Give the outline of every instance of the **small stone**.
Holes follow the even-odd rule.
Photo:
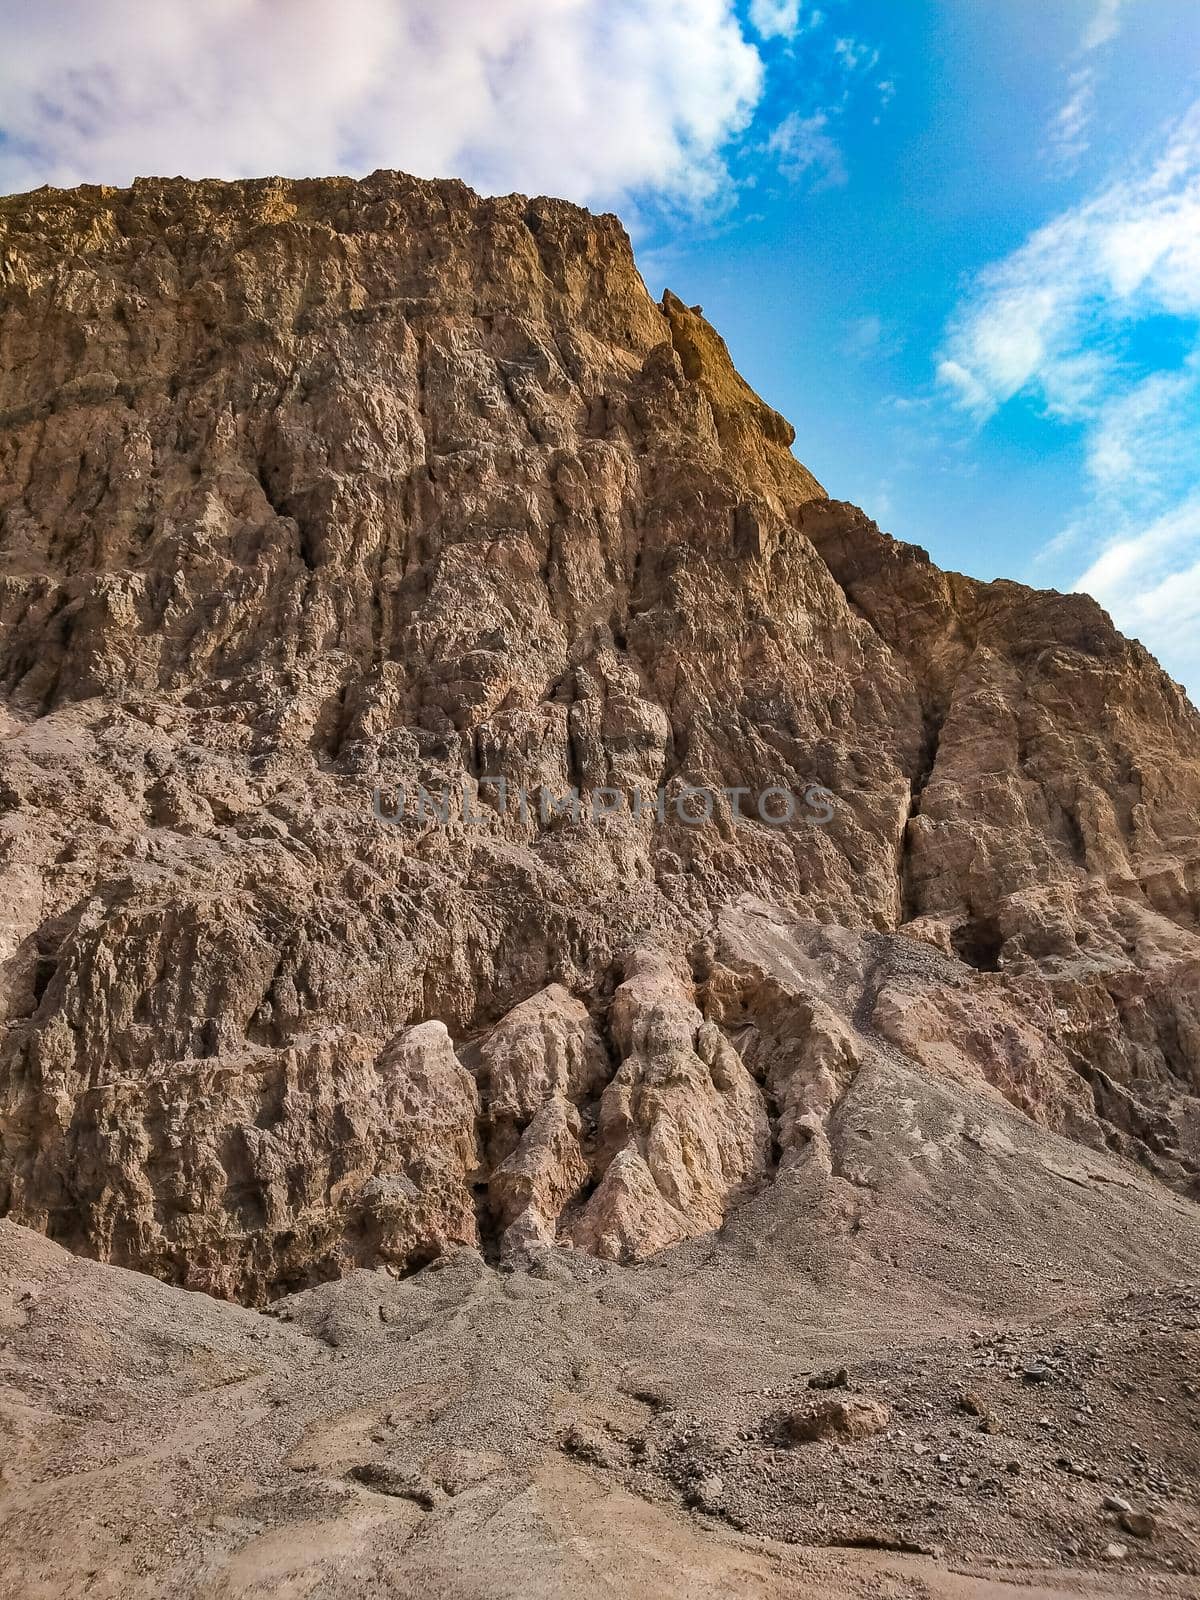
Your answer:
[[[1114,1542],[1107,1545],[1103,1553],[1106,1560],[1117,1561],[1124,1560],[1128,1553],[1128,1547],[1123,1544]]]
[[[819,1390],[829,1390],[848,1387],[849,1381],[849,1373],[846,1367],[835,1368],[816,1373],[809,1377],[807,1384],[808,1388]]]
[[[1139,1539],[1148,1540],[1153,1538],[1157,1525],[1154,1516],[1145,1512],[1138,1512],[1131,1509],[1120,1513],[1119,1521],[1123,1530]]]
[[[1131,1504],[1120,1496],[1112,1495],[1106,1495],[1102,1502],[1103,1509],[1117,1513],[1125,1513],[1132,1512],[1133,1508]]]
[[[697,1507],[706,1511],[715,1512],[721,1508],[724,1492],[724,1481],[718,1474],[708,1474],[696,1480],[691,1487],[689,1495],[690,1502]]]
[[[1023,1381],[1029,1384],[1045,1384],[1051,1382],[1054,1375],[1052,1371],[1044,1362],[1034,1362],[1024,1368],[1021,1375]]]

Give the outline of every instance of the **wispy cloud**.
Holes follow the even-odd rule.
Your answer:
[[[382,165],[429,175],[461,175],[486,189],[560,193],[588,203],[612,203],[645,189],[702,205],[727,183],[722,151],[746,126],[763,93],[764,63],[729,0],[445,0],[287,0],[88,0],[0,1],[0,36],[21,46],[0,51],[0,191],[83,181],[126,182],[139,173],[215,176],[363,172]],[[785,0],[757,0],[758,21],[782,28],[796,8]]]
[[[905,341],[900,332],[877,314],[873,313],[851,320],[847,325],[841,348],[844,354],[856,360],[867,362],[883,362],[889,360],[902,349]]]
[[[1149,643],[1186,678],[1195,694],[1200,682],[1200,493],[1145,526],[1144,530],[1113,540],[1077,580],[1075,587],[1096,597],[1113,613],[1125,630]]]
[[[1158,154],[1033,234],[1017,252],[986,270],[948,331],[937,374],[947,391],[981,421],[1016,396],[1029,397],[1052,418],[1081,427],[1085,449],[1085,503],[1063,543],[1091,547],[1078,585],[1098,594],[1120,622],[1167,655],[1169,665],[1200,685],[1200,630],[1188,636],[1200,556],[1200,461],[1195,442],[1200,430],[1200,102],[1163,136]],[[1174,357],[1162,356],[1162,325],[1172,330]]]
[[[774,130],[767,143],[767,151],[775,157],[781,174],[792,182],[809,176],[814,190],[844,185],[849,178],[840,147],[830,131],[830,118],[828,112],[820,111],[806,117],[794,111]]]
[[[790,182],[805,182],[812,193],[845,185],[850,176],[839,136],[840,126],[853,102],[861,105],[864,93],[873,99],[877,109],[872,121],[877,123],[896,92],[894,80],[872,81],[881,58],[879,49],[853,38],[840,36],[824,41],[819,72],[813,72],[808,61],[796,82],[797,105],[780,121],[761,150],[773,159],[781,175]],[[820,12],[807,13],[810,28],[822,20]],[[813,85],[820,100],[812,98]],[[775,5],[778,0],[766,0],[767,5]]]
[[[871,70],[879,61],[879,51],[855,39],[838,37],[835,41],[834,47],[835,54],[849,73]]]
[[[1189,427],[1200,390],[1200,372],[1193,357],[1177,370],[1152,373],[1123,392],[1115,393],[1100,404],[1087,441],[1087,470],[1097,495],[1157,499],[1187,486],[1193,474],[1200,475],[1196,436]]]
[[[802,0],[751,0],[749,15],[751,26],[762,38],[769,39],[778,37],[791,38],[798,32],[801,24]]]
[[[1098,0],[1095,11],[1086,29],[1082,43],[1085,50],[1093,50],[1099,48],[1116,37],[1120,29],[1121,21],[1120,13],[1129,0]]]
[[[1096,70],[1089,64],[1073,72],[1068,79],[1069,95],[1054,117],[1050,131],[1050,152],[1057,167],[1064,172],[1074,172],[1089,147],[1096,88]]]
[[[986,413],[1023,390],[1041,395],[1051,409],[1071,418],[1091,415],[1120,376],[1120,359],[1109,335],[1158,312],[1182,319],[1200,318],[1200,101],[1166,135],[1159,156],[1037,230],[1016,253],[984,271],[970,299],[949,330],[941,374],[976,412]]]
[[[884,331],[882,319],[875,313],[856,319],[848,325],[843,347],[847,353],[857,357],[869,357],[879,350],[883,341]]]
[[[1067,98],[1052,120],[1049,132],[1049,155],[1056,168],[1064,174],[1074,172],[1090,146],[1090,132],[1100,74],[1094,55],[1118,36],[1122,22],[1122,12],[1130,0],[1099,0],[1080,41],[1079,54],[1085,59],[1069,74]]]

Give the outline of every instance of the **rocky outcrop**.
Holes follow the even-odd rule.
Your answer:
[[[1091,601],[948,575],[825,493],[791,453],[791,429],[747,387],[700,310],[647,296],[620,224],[567,206],[379,173],[361,182],[143,183],[0,200],[0,858],[0,1207],[77,1251],[250,1302],[373,1264],[406,1273],[454,1243],[524,1257],[557,1243],[619,1261],[662,1251],[825,1177],[861,1221],[846,1104],[887,1082],[933,1094],[954,1140],[988,1137],[953,1099],[968,1093],[1194,1196],[1200,1160],[1200,722],[1184,695]]]

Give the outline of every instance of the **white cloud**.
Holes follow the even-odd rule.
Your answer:
[[[879,315],[873,313],[848,321],[841,344],[842,353],[856,360],[882,367],[902,351],[906,341],[901,330]]]
[[[1095,69],[1089,65],[1072,73],[1069,79],[1069,96],[1054,118],[1050,132],[1051,152],[1058,166],[1068,172],[1075,170],[1089,146],[1088,132],[1093,114],[1097,79]]]
[[[777,37],[791,37],[799,30],[801,7],[801,0],[751,0],[749,11],[751,25],[760,36],[767,39]]]
[[[969,302],[950,328],[944,359],[970,376],[973,409],[992,409],[1022,391],[1038,394],[1063,415],[1081,417],[1093,412],[1117,377],[1104,333],[1129,328],[1144,316],[1161,313],[1188,318],[1200,318],[1200,101],[1170,134],[1158,159],[1107,187],[1087,203],[1064,213],[1033,234],[1014,254],[984,271]]]
[[[1052,121],[1049,132],[1049,154],[1055,166],[1065,174],[1074,173],[1090,144],[1089,132],[1094,114],[1096,93],[1101,78],[1096,65],[1089,60],[1072,72],[1068,80],[1068,97]],[[1088,58],[1116,38],[1122,25],[1121,12],[1129,0],[1099,0],[1081,40],[1079,53]]]
[[[1197,442],[1189,427],[1183,426],[1200,408],[1200,375],[1191,361],[1182,370],[1154,373],[1102,404],[1087,439],[1087,469],[1098,493],[1128,496],[1134,492],[1141,496],[1162,494],[1197,471]]]
[[[1083,37],[1082,48],[1087,51],[1095,50],[1108,43],[1117,36],[1121,26],[1120,15],[1124,0],[1098,0],[1097,8],[1091,19]]]
[[[1193,696],[1200,685],[1200,494],[1196,494],[1139,532],[1129,533],[1111,542],[1077,581],[1074,588],[1091,594],[1107,607],[1122,630],[1141,639],[1162,656],[1165,664],[1190,685]]]
[[[838,38],[835,42],[834,49],[836,55],[848,73],[872,69],[879,62],[879,51],[851,38]]]
[[[397,167],[422,175],[458,175],[485,189],[560,193],[580,201],[613,203],[642,188],[697,204],[712,199],[726,181],[720,151],[747,123],[763,91],[763,65],[728,0],[402,0],[190,0],[39,0],[0,0],[0,191],[83,181],[127,182],[137,174],[205,176],[306,175]],[[791,8],[778,0],[759,0],[759,8],[779,16]]]
[[[1079,579],[1077,586],[1117,604],[1130,593],[1127,587],[1131,578],[1147,574],[1156,587],[1162,577],[1164,564],[1169,567],[1172,558],[1187,552],[1194,541],[1200,537],[1200,498],[1194,498],[1153,522],[1139,533],[1121,538],[1110,543]]]
[[[967,409],[981,416],[989,414],[994,408],[994,403],[988,389],[966,368],[954,359],[946,358],[939,362],[936,370],[938,381],[948,388],[956,392],[959,402]]]
[[[1097,595],[1122,624],[1163,654],[1168,666],[1200,689],[1200,630],[1193,629],[1200,548],[1200,207],[1200,102],[1163,137],[1157,158],[1133,168],[1084,203],[1052,220],[1009,257],[986,269],[947,332],[937,376],[957,404],[983,419],[1016,396],[1027,396],[1051,416],[1080,427],[1085,454],[1085,505],[1056,548],[1089,547],[1077,586]],[[1185,351],[1183,358],[1164,358],[1163,349]],[[1143,337],[1152,318],[1154,338]]]
[[[849,326],[842,346],[847,353],[860,358],[870,357],[879,352],[883,346],[885,329],[882,320],[877,314],[871,314],[854,320]]]
[[[826,112],[818,111],[808,117],[794,111],[775,129],[767,143],[767,151],[776,157],[781,174],[793,182],[811,175],[814,190],[845,185],[848,176],[840,148],[829,130],[830,118]]]
[[[802,101],[777,126],[762,149],[775,159],[781,175],[792,182],[808,179],[811,193],[842,186],[848,182],[846,163],[834,129],[838,119],[844,116],[856,90],[863,88],[866,76],[879,64],[880,51],[849,37],[837,37],[832,41],[830,66],[841,89],[823,107]],[[872,85],[882,112],[895,94],[895,82],[886,78]],[[820,12],[810,13],[810,27],[822,20]]]

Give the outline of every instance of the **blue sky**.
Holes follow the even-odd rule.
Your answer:
[[[626,217],[649,284],[703,304],[750,381],[797,425],[797,452],[834,495],[860,502],[884,527],[964,572],[1091,591],[1197,695],[1200,678],[1200,0],[538,0],[119,0],[0,0],[0,191],[160,172],[223,176],[405,168],[423,175],[460,175],[484,189],[558,193]]]
[[[1197,0],[976,4],[963,0],[824,4],[822,22],[764,46],[769,89],[734,157],[733,173],[747,181],[729,215],[706,232],[668,224],[650,228],[647,275],[706,307],[750,380],[796,423],[798,452],[832,494],[860,502],[889,532],[927,547],[939,562],[981,577],[1008,576],[1040,586],[1089,589],[1196,694],[1200,689],[1200,29]],[[824,113],[812,164],[801,173],[773,170],[767,130],[798,114],[808,126]],[[859,66],[831,72],[828,34],[857,41]],[[1159,172],[1171,151],[1177,175]]]

